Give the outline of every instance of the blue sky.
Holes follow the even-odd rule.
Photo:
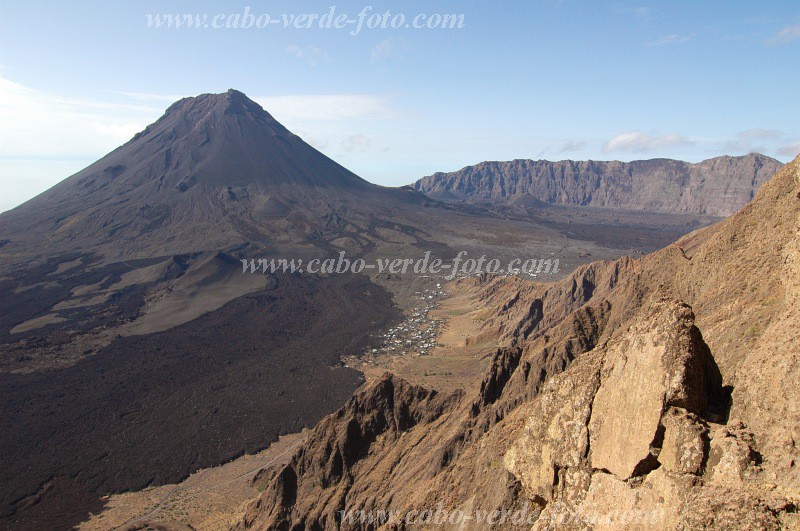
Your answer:
[[[61,2],[0,0],[0,211],[11,208],[94,161],[160,116],[171,101],[180,97],[237,88],[258,101],[279,120],[323,152],[370,181],[388,185],[403,185],[436,171],[450,171],[482,161],[520,158],[622,160],[668,157],[697,161],[719,155],[760,151],[787,162],[800,151],[800,69],[800,2],[572,2],[568,1],[472,2],[335,2]],[[330,7],[354,20],[367,5],[371,14],[403,14],[408,22],[420,14],[464,14],[461,29],[361,28],[300,29],[272,24],[263,29],[148,29],[147,14],[205,14],[209,16],[242,14],[247,6],[254,15],[326,14]]]

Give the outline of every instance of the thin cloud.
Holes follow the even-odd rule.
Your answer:
[[[800,38],[800,23],[794,25],[785,27],[778,32],[774,37],[765,41],[765,44],[769,46],[788,44]]]
[[[326,52],[319,48],[314,46],[301,47],[297,45],[290,45],[285,48],[286,53],[297,59],[305,62],[311,66],[316,66],[321,62],[326,62],[330,60],[330,56]]]
[[[603,152],[607,153],[615,151],[635,153],[647,152],[670,147],[677,147],[695,144],[683,136],[676,134],[657,136],[652,136],[639,131],[633,131],[620,134],[614,137],[605,144],[602,148]]]
[[[5,126],[0,129],[0,157],[84,157],[91,158],[104,154],[132,136],[140,129],[139,124],[151,123],[163,113],[163,106],[149,106],[138,103],[72,98],[40,90],[33,89],[0,77],[0,122]]]
[[[800,141],[799,141],[792,144],[782,147],[777,150],[777,153],[782,156],[794,159],[796,157],[800,154]]]
[[[648,46],[663,46],[684,43],[688,42],[692,40],[691,36],[682,35],[678,34],[670,34],[660,39],[655,41],[648,44]]]
[[[653,18],[653,14],[652,9],[646,6],[640,6],[633,8],[632,12],[638,17],[643,20],[649,22]]]
[[[326,149],[329,145],[329,141],[320,139],[308,133],[307,131],[298,129],[293,131],[296,135],[302,138],[305,142],[309,144],[316,149],[320,151]]]
[[[611,12],[622,15],[631,16],[639,22],[639,24],[643,26],[649,24],[655,16],[654,10],[647,6],[632,6],[625,4],[615,3],[610,6]]]
[[[773,151],[767,144],[774,145],[776,141],[784,137],[785,133],[779,131],[754,128],[737,133],[733,139],[726,142],[724,146],[725,150],[731,152],[745,152],[749,153],[754,152],[763,153]]]
[[[286,53],[298,59],[302,59],[304,55],[303,49],[296,45],[290,45],[285,48]]]
[[[0,76],[0,146],[0,207],[0,211],[10,208],[36,195],[92,162],[129,139],[146,124],[153,121],[164,113],[164,105],[151,106],[141,104],[142,99],[126,98],[120,101],[120,94],[105,93],[107,99],[71,98],[47,91],[30,88]]]
[[[402,39],[389,38],[379,43],[373,47],[370,53],[370,62],[375,63],[391,59],[401,59],[406,48],[406,42]]]
[[[253,98],[281,122],[285,121],[287,126],[299,121],[326,121],[368,119],[386,119],[392,117],[394,113],[388,99],[381,96],[365,94],[334,94],[330,95],[296,95],[266,96]]]
[[[113,124],[96,123],[92,124],[95,131],[102,135],[116,139],[118,143],[124,142],[131,138],[138,132],[144,129],[144,126],[138,123],[132,122],[127,123],[111,123]]]
[[[345,151],[351,153],[364,153],[370,149],[371,141],[368,137],[358,134],[356,135],[351,135],[341,142],[341,148]]]
[[[131,138],[134,134],[163,115],[165,108],[181,96],[128,92],[98,91],[96,98],[75,98],[44,90],[33,89],[0,76],[0,161],[0,197],[13,198],[0,205],[0,209],[7,208],[35,195],[77,170],[89,164]],[[309,131],[302,136],[319,149],[340,145],[345,138],[344,147],[354,153],[368,150],[371,144],[368,137],[348,139],[340,132],[358,122],[369,128],[371,124],[382,124],[396,115],[389,99],[383,96],[364,94],[289,95],[256,98],[258,102],[291,130]],[[20,166],[19,160],[26,160],[24,168]]]
[[[115,94],[139,101],[152,101],[173,103],[187,96],[184,95],[170,95],[136,92],[113,92]]]
[[[580,151],[586,147],[586,141],[568,141],[559,149],[559,153],[567,153],[576,152]]]

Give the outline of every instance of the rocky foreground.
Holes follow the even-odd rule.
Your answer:
[[[554,280],[592,259],[619,257],[630,249],[653,249],[710,220],[700,216],[629,216],[567,211],[550,220],[504,216],[484,207],[437,202],[410,188],[384,188],[365,181],[305,143],[244,94],[233,90],[179,100],[163,116],[108,155],[19,207],[0,215],[0,482],[0,527],[39,529],[73,526],[108,505],[108,495],[178,482],[199,469],[224,463],[245,452],[258,453],[281,435],[310,427],[345,403],[362,381],[358,372],[340,361],[368,349],[400,355],[414,345],[417,355],[431,352],[436,327],[414,314],[416,290],[431,288],[383,275],[243,275],[241,260],[268,258],[364,258],[433,256],[447,260],[464,251],[471,257],[560,259],[560,271],[538,279]],[[486,359],[468,370],[470,381],[479,380]],[[472,355],[451,357],[447,372]],[[400,322],[402,310],[409,310],[411,322]],[[392,328],[395,336],[376,340]]]
[[[352,398],[342,409],[322,420],[287,465],[264,472],[272,477],[263,493],[252,502],[237,527],[265,529],[407,528],[406,516],[437,510],[464,517],[437,523],[477,529],[492,527],[631,529],[773,529],[797,527],[800,498],[800,387],[800,181],[800,164],[796,159],[762,187],[754,201],[728,220],[689,235],[669,247],[639,260],[624,259],[585,265],[557,284],[538,284],[512,278],[487,279],[481,295],[488,309],[480,333],[500,335],[501,345],[478,393],[441,395],[387,375]],[[367,520],[390,511],[400,517]],[[499,521],[485,516],[524,515]]]

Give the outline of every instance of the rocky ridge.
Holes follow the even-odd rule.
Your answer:
[[[392,410],[413,411],[412,417],[426,422],[391,423],[390,436],[361,437],[374,409],[389,397],[387,382],[402,386],[389,376],[352,400],[371,407],[345,409],[323,421],[289,465],[277,472],[265,492],[251,504],[238,527],[266,529],[301,528],[406,528],[401,517],[367,523],[342,517],[358,510],[406,515],[415,510],[437,508],[468,515],[525,514],[518,522],[462,521],[450,527],[481,529],[495,527],[629,529],[653,528],[780,529],[799,525],[800,481],[796,382],[800,365],[797,326],[800,321],[800,163],[794,160],[765,185],[752,203],[724,222],[689,235],[669,247],[642,259],[592,263],[555,284],[538,284],[512,278],[487,279],[483,290],[486,320],[477,334],[499,334],[502,345],[477,394],[455,394],[419,409],[429,392],[417,390],[392,403]],[[330,476],[331,440],[359,450],[342,450],[355,458],[339,475]]]
[[[631,162],[609,161],[575,161],[517,160],[505,162],[484,162],[449,173],[439,172],[421,179],[414,184],[415,189],[439,200],[489,201],[536,208],[552,204],[573,205],[728,216],[737,211],[753,198],[759,187],[783,166],[779,161],[759,154],[751,154],[740,157],[722,156],[695,164],[669,159],[640,160]]]

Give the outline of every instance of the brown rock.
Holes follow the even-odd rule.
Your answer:
[[[708,460],[706,477],[713,482],[720,484],[731,485],[740,484],[759,457],[752,447],[756,444],[752,433],[739,421],[733,421],[729,427],[720,431],[711,441]]]
[[[546,383],[537,399],[529,406],[523,407],[527,422],[521,435],[505,454],[504,463],[507,469],[519,479],[529,496],[547,502],[557,499],[572,500],[586,490],[591,474],[587,459],[589,448],[589,432],[587,427],[592,410],[592,401],[600,383],[600,357],[589,355],[575,363],[571,368],[569,378],[564,374],[552,378]]]
[[[671,405],[693,406],[697,410],[706,402],[703,369],[706,364],[707,349],[694,326],[694,317],[689,307],[683,304],[663,302],[651,309],[646,316],[627,332],[627,338],[611,347],[605,357],[602,383],[595,397],[589,426],[591,445],[591,463],[593,468],[607,470],[623,480],[653,468],[653,448],[660,446],[658,439],[662,413]]]
[[[297,467],[297,501],[282,504],[283,515],[275,521],[276,496],[267,493],[251,506],[244,524],[258,527],[335,528],[335,509],[366,507],[412,509],[441,505],[451,508],[518,508],[530,503],[541,511],[534,529],[798,529],[797,444],[798,314],[800,310],[800,206],[795,198],[800,182],[800,169],[796,160],[760,189],[757,199],[724,223],[687,235],[677,244],[642,259],[590,264],[553,285],[529,284],[516,279],[493,279],[484,284],[486,318],[478,332],[500,339],[506,354],[521,352],[519,359],[497,357],[481,391],[401,433],[387,432],[374,440],[333,484],[322,487],[320,459],[310,460],[314,467]],[[299,451],[293,462],[306,462],[310,456],[325,456],[342,424],[351,415],[345,410],[319,425],[320,435]],[[468,529],[509,529],[512,525],[472,525]],[[744,422],[726,420],[731,412]],[[746,331],[758,323],[758,335]]]
[[[683,474],[700,474],[706,457],[707,431],[697,416],[678,408],[671,408],[664,416],[662,420],[665,429],[663,444],[658,459],[665,469],[671,472]]]

